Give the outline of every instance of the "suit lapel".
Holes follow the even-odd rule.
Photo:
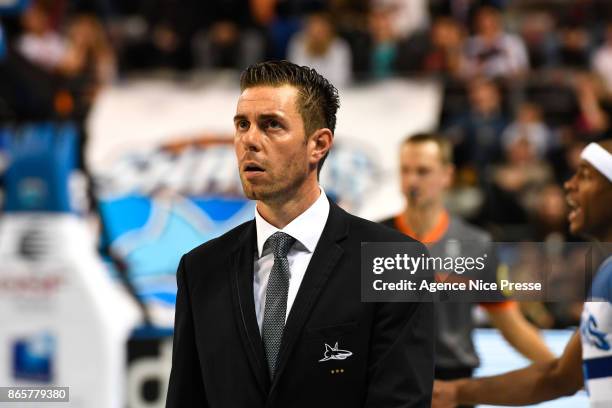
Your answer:
[[[254,301],[253,282],[254,253],[256,246],[256,237],[255,224],[253,220],[240,238],[236,249],[230,256],[231,269],[230,274],[235,316],[250,365],[264,395],[267,395],[270,385],[270,380],[262,341],[256,318]]]
[[[336,205],[330,202],[330,210],[327,222],[305,273],[287,320],[284,331],[278,358],[277,372],[270,393],[274,390],[277,380],[281,376],[286,364],[311,310],[334,268],[344,251],[337,243],[347,235],[348,224],[346,218],[346,213]]]

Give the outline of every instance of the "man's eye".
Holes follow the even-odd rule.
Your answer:
[[[237,122],[237,128],[241,130],[247,129],[249,125],[248,121],[244,120],[241,120]]]
[[[271,120],[267,122],[267,127],[274,129],[280,129],[281,127],[281,123],[275,120]]]

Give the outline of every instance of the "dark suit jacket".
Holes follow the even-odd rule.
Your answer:
[[[166,407],[255,408],[331,407],[336,408],[370,407],[375,408],[430,407],[434,365],[433,303],[361,303],[360,298],[360,242],[394,242],[413,241],[399,232],[351,215],[331,203],[329,217],[306,272],[287,320],[278,359],[277,376],[270,380],[254,308],[253,271],[256,242],[255,221],[250,221],[194,249],[182,258],[177,273],[178,290],[172,364]],[[344,360],[333,359],[322,362],[327,345],[334,347],[337,342],[339,349],[351,351],[352,355]]]

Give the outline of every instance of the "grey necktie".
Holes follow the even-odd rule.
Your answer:
[[[271,378],[275,376],[277,358],[281,343],[285,322],[289,282],[289,265],[287,257],[289,250],[295,241],[295,239],[289,235],[280,231],[275,233],[266,242],[271,246],[274,256],[274,263],[270,274],[266,291],[266,296],[262,332],[262,338]]]

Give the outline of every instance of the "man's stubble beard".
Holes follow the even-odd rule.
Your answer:
[[[408,207],[416,211],[425,211],[429,209],[437,203],[437,200],[434,198],[426,198],[420,197],[415,199],[409,198],[407,200]]]
[[[294,197],[296,193],[306,180],[308,176],[307,172],[302,173],[296,171],[297,175],[294,178],[288,177],[287,173],[281,174],[278,178],[279,182],[266,184],[254,185],[250,183],[241,176],[241,182],[245,196],[251,200],[261,201],[269,204],[287,201],[289,199]],[[291,170],[296,170],[297,166],[291,168]]]

